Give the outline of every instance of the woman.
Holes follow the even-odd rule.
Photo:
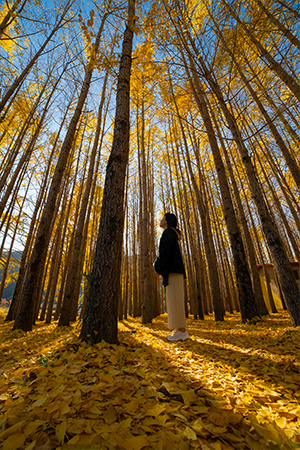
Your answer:
[[[159,249],[159,255],[154,264],[154,268],[157,273],[163,276],[163,283],[166,288],[166,297],[168,317],[168,329],[174,329],[172,334],[167,336],[168,341],[176,341],[190,339],[186,328],[186,324],[184,300],[184,278],[186,278],[185,271],[178,241],[181,239],[181,233],[177,226],[177,219],[175,215],[171,213],[166,213],[160,223],[160,227],[164,229],[163,233],[160,240]]]

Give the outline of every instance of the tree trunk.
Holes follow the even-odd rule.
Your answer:
[[[224,217],[225,219],[232,250],[236,277],[239,295],[239,301],[241,309],[243,323],[244,322],[258,315],[255,303],[254,295],[242,239],[238,226],[233,206],[224,166],[220,153],[206,102],[198,76],[192,59],[190,58],[193,79],[190,82],[196,101],[206,129],[216,168],[222,197]]]
[[[16,78],[0,102],[0,112],[2,112],[11,96],[13,95],[16,90],[23,82],[33,66],[48,44],[51,40],[55,33],[62,27],[63,27],[66,22],[64,19],[66,15],[70,9],[74,1],[75,0],[69,0],[63,10],[61,16],[56,25],[47,38],[38,51],[23,70],[21,74]]]
[[[132,208],[132,259],[133,257],[132,266],[132,283],[133,287],[132,292],[132,315],[133,317],[137,317],[139,313],[138,309],[137,280],[138,276],[137,267],[137,263],[136,242],[137,238],[136,229],[136,219],[135,200],[133,197],[134,204]]]
[[[11,237],[11,242],[9,251],[6,257],[6,260],[1,276],[2,277],[0,287],[0,298],[1,300],[5,284],[5,281],[10,260],[13,249],[14,244],[16,235],[21,218],[29,187],[32,176],[32,174],[31,173],[30,179],[27,185],[26,191],[25,191],[22,203],[20,206],[20,209],[19,214],[17,218],[16,223],[14,226],[15,227],[12,238]]]
[[[256,47],[263,58],[268,62],[270,66],[281,80],[286,85],[300,102],[300,86],[295,78],[294,78],[283,68],[281,64],[277,62],[264,46],[258,41],[254,35],[240,19],[236,13],[225,0],[221,0],[222,3],[234,18],[241,27],[247,36],[250,40]]]
[[[54,282],[56,286],[56,281],[54,278],[54,274],[56,270],[57,265],[57,261],[59,249],[59,244],[61,229],[61,224],[59,224],[55,233],[51,250],[49,253],[49,261],[50,267],[49,271],[47,288],[39,320],[44,322],[48,304],[49,299]],[[43,291],[46,287],[43,286]],[[40,304],[42,301],[42,295],[41,298]],[[45,280],[47,275],[45,273]],[[49,307],[48,310],[49,312]]]
[[[155,315],[155,299],[151,284],[151,276],[153,273],[153,268],[150,264],[150,235],[149,192],[147,180],[146,145],[145,140],[145,111],[144,98],[142,98],[141,115],[140,151],[141,161],[140,168],[141,166],[141,172],[140,176],[142,183],[142,195],[140,199],[142,202],[141,243],[142,272],[141,275],[142,285],[142,324],[151,323]],[[136,120],[140,120],[138,116]]]
[[[238,149],[245,167],[247,174],[252,194],[256,204],[260,217],[263,229],[272,255],[273,261],[288,311],[293,325],[300,326],[300,299],[299,290],[292,270],[273,223],[267,210],[266,206],[256,175],[252,162],[237,125],[236,121],[229,110],[223,96],[219,86],[212,75],[212,71],[207,68],[205,62],[192,43],[194,50],[198,53],[198,57],[204,72],[205,76],[218,100]]]
[[[300,40],[288,29],[268,10],[260,0],[255,0],[259,7],[265,14],[274,25],[281,31],[284,36],[290,40],[290,42],[300,50]]]
[[[93,146],[90,158],[90,161],[83,199],[82,200],[78,222],[76,226],[76,232],[74,240],[74,247],[72,250],[72,255],[70,269],[68,273],[67,278],[63,302],[58,326],[67,326],[69,325],[72,308],[72,304],[77,302],[78,291],[74,289],[74,284],[76,284],[78,270],[77,269],[80,264],[82,257],[80,252],[82,243],[84,225],[86,218],[86,214],[93,178],[96,155],[98,148],[102,122],[102,112],[105,99],[105,95],[108,73],[106,73],[103,86],[101,99],[98,111],[98,115],[97,124]]]
[[[134,17],[134,0],[129,0],[128,11],[128,23],[124,35],[122,54],[118,79],[114,134],[111,152],[107,166],[99,230],[94,260],[94,264],[90,282],[89,294],[80,337],[82,341],[97,343],[103,339],[108,342],[116,344],[118,340],[117,327],[118,302],[120,295],[120,273],[122,252],[124,221],[124,190],[129,151],[129,133],[130,129],[129,120],[130,79]]]
[[[13,329],[21,329],[24,331],[31,331],[33,322],[35,308],[37,301],[37,287],[38,275],[43,268],[51,235],[51,225],[53,213],[56,206],[58,194],[67,162],[69,157],[76,129],[88,92],[94,67],[94,60],[98,50],[103,27],[107,14],[106,14],[103,19],[99,30],[91,57],[86,71],[84,80],[75,111],[65,137],[50,188],[49,192],[37,234],[35,243],[29,264],[28,265],[26,276],[22,290],[20,299],[20,303]]]
[[[12,191],[16,180],[24,164],[29,161],[32,154],[34,150],[35,145],[37,141],[48,110],[49,105],[52,98],[56,89],[59,80],[57,80],[48,98],[41,117],[36,127],[36,129],[26,149],[20,159],[7,188],[1,200],[0,205],[0,217],[4,210],[7,201]],[[44,89],[43,89],[39,97],[39,101],[42,96]]]

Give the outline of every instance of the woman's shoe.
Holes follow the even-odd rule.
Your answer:
[[[190,336],[189,336],[187,331],[185,331],[183,332],[177,329],[176,330],[175,329],[171,335],[167,335],[167,340],[170,341],[174,341],[185,340],[190,339]]]

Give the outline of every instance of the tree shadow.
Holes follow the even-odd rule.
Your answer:
[[[146,328],[158,339],[164,344],[166,357],[168,357],[168,349],[172,345],[189,356],[184,360],[188,373],[191,359],[195,372],[195,365],[199,364],[198,371],[200,376],[202,363],[210,361],[219,367],[224,374],[237,377],[241,380],[246,376],[256,383],[267,383],[271,389],[278,388],[278,393],[275,397],[287,395],[293,399],[299,389],[300,378],[299,374],[300,370],[298,330],[294,330],[287,321],[278,318],[275,332],[282,332],[283,336],[268,337],[266,342],[266,332],[270,326],[270,320],[256,325],[241,324],[238,320],[232,321],[231,329],[222,323],[217,324],[212,322],[188,320],[188,329],[192,339],[183,342],[169,343],[165,337],[167,331],[166,318],[162,316],[155,319],[152,324],[147,324]],[[133,332],[137,330],[136,321],[128,319],[123,325]],[[280,342],[285,345],[280,350],[276,346],[276,342]],[[264,399],[263,388],[260,387]],[[261,342],[257,343],[259,338]]]
[[[47,369],[40,367],[37,371],[37,379],[18,379],[10,384],[11,408],[18,399],[16,391],[23,395],[24,409],[18,409],[18,420],[36,421],[43,417],[44,422],[43,429],[27,439],[49,439],[53,449],[58,445],[55,424],[67,423],[63,449],[128,449],[132,438],[137,447],[144,436],[149,444],[145,449],[184,450],[199,448],[230,450],[250,450],[254,449],[281,450],[289,447],[288,437],[280,427],[270,419],[259,424],[256,414],[263,414],[263,405],[258,395],[239,405],[237,400],[245,401],[240,392],[241,382],[231,370],[231,386],[224,378],[230,369],[220,359],[220,354],[211,352],[215,342],[202,344],[197,341],[196,331],[198,323],[188,323],[194,334],[193,340],[169,344],[165,337],[167,332],[166,314],[154,320],[153,324],[141,326],[140,319],[129,318],[120,323],[119,345],[111,345],[103,342],[92,347],[78,343],[79,330],[75,326],[64,329],[38,322],[31,333],[3,331],[1,346],[5,351],[11,350],[15,361],[13,365],[28,373],[33,367],[37,369],[36,358],[47,355]],[[35,395],[41,389],[43,403],[34,409],[33,404],[40,398]],[[11,411],[9,403],[0,413],[4,418],[6,413],[9,419]],[[28,357],[20,352],[24,341],[29,350]],[[52,396],[53,388],[62,386],[57,395]],[[55,410],[61,403],[64,409],[61,414]],[[9,359],[5,370],[12,369]],[[48,411],[54,409],[55,419]],[[225,349],[225,354],[230,354],[231,349]],[[295,418],[289,416],[289,425]],[[110,446],[110,438],[115,446]]]
[[[230,443],[234,449],[271,449],[288,448],[290,444],[289,439],[283,436],[282,431],[274,421],[270,419],[270,410],[274,407],[273,418],[275,417],[275,412],[298,400],[294,394],[297,387],[291,378],[291,367],[285,362],[277,361],[264,354],[248,353],[246,346],[234,349],[230,341],[229,348],[212,340],[205,343],[203,338],[197,336],[200,322],[189,321],[189,331],[194,330],[192,339],[182,342],[169,343],[165,337],[167,330],[166,317],[162,316],[155,319],[152,323],[143,326],[145,333],[140,329],[141,325],[136,320],[129,317],[126,321],[122,321],[122,331],[119,336],[129,336],[140,344],[152,347],[163,354],[170,367],[169,371],[184,380],[188,389],[197,394],[197,400],[194,410],[205,411],[204,415],[199,414],[200,419],[212,420],[214,426],[225,427],[227,431],[221,436],[227,439],[245,426],[244,443]],[[251,432],[257,430],[262,442],[256,442],[245,424],[250,425]],[[243,418],[239,425],[230,423],[230,416],[234,422],[238,415]],[[258,423],[255,417],[261,417],[262,422]],[[178,394],[174,387],[170,393]],[[296,414],[293,419],[296,428]],[[268,437],[268,432],[272,433],[272,438]],[[250,353],[253,347],[249,346]],[[149,332],[153,339],[149,338]],[[171,382],[168,386],[173,387]]]

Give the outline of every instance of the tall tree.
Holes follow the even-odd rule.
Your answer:
[[[89,62],[86,69],[85,76],[74,114],[68,128],[61,150],[49,191],[48,197],[45,206],[37,234],[30,261],[28,265],[26,275],[21,293],[20,300],[15,322],[13,329],[20,329],[31,332],[34,318],[34,311],[37,303],[38,293],[38,283],[39,275],[43,268],[47,254],[47,250],[51,234],[52,216],[56,206],[58,193],[60,188],[64,173],[65,168],[69,157],[77,127],[89,89],[99,47],[104,24],[108,14],[107,10],[103,16],[95,42],[90,57]]]
[[[15,92],[20,86],[28,75],[36,62],[43,52],[53,37],[53,36],[71,19],[67,17],[74,2],[74,0],[68,0],[64,8],[55,25],[49,35],[39,49],[31,59],[23,70],[20,75],[16,77],[14,81],[6,91],[4,95],[0,101],[0,112],[2,112],[9,100]]]
[[[129,153],[129,140],[130,126],[129,122],[130,86],[130,77],[132,57],[132,47],[135,19],[135,5],[134,0],[128,0],[128,21],[124,34],[120,66],[118,78],[114,133],[111,153],[107,165],[99,230],[92,272],[90,280],[89,294],[83,324],[80,335],[80,339],[86,342],[99,342],[103,339],[110,343],[118,343],[117,323],[118,311],[118,300],[120,296],[120,274],[122,254],[124,219],[124,195],[126,172]]]
[[[74,247],[72,250],[72,255],[70,269],[67,277],[63,303],[62,305],[61,314],[59,321],[59,326],[64,326],[69,325],[72,309],[72,304],[76,303],[77,304],[79,292],[74,287],[77,283],[78,274],[77,271],[78,265],[82,266],[81,261],[82,257],[81,252],[83,237],[84,226],[90,193],[92,185],[94,169],[97,151],[99,147],[99,140],[101,131],[103,107],[105,99],[106,88],[108,76],[108,72],[106,72],[102,90],[102,94],[98,112],[97,124],[95,136],[89,164],[88,176],[86,182],[85,190],[80,210],[79,219],[76,228],[76,232],[74,240]],[[100,146],[100,152],[101,150],[101,144]],[[81,274],[79,274],[79,275],[81,279]]]

